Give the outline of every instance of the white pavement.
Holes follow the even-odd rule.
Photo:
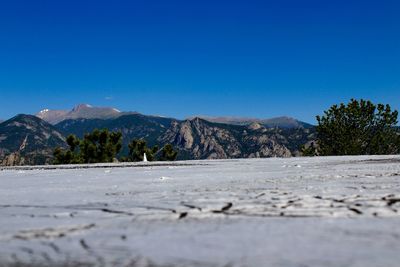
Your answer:
[[[151,163],[125,166],[110,164],[93,168],[61,169],[37,169],[36,167],[0,170],[0,266],[228,266],[323,266],[398,267],[400,262],[400,156],[370,156],[366,157],[352,157],[243,159],[239,160],[192,161],[169,164]]]

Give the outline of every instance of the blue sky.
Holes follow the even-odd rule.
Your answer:
[[[112,106],[122,110],[133,110],[148,114],[156,114],[183,118],[194,115],[239,116],[264,118],[285,115],[292,116],[308,122],[315,122],[315,116],[331,105],[354,98],[370,99],[375,102],[388,103],[400,110],[400,1],[285,0],[279,1],[148,1],[100,1],[39,1],[0,0],[0,118],[8,118],[18,113],[34,113],[44,108],[69,109],[80,102],[101,106]]]

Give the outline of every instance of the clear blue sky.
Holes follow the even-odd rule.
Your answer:
[[[353,98],[364,98],[389,104],[400,110],[400,1],[377,0],[373,1],[332,0],[226,1],[175,1],[171,0],[91,1],[47,1],[0,1],[0,118],[8,118],[18,113],[34,113],[42,108],[69,109],[79,103],[114,107],[124,110],[134,110],[148,114],[157,114],[182,118],[193,115],[225,115],[258,117],[262,118],[283,115],[289,115],[308,122],[315,122],[314,117],[333,104]]]

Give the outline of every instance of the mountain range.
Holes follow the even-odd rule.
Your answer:
[[[104,119],[115,118],[128,113],[122,112],[114,108],[108,107],[94,107],[90,105],[86,104],[79,104],[69,111],[65,110],[55,110],[45,109],[37,113],[36,116],[52,124],[56,124],[62,121],[69,119],[78,119],[82,118],[91,119]]]
[[[72,119],[108,119],[117,118],[124,115],[141,114],[137,112],[122,112],[115,108],[109,107],[96,107],[86,104],[79,104],[71,110],[56,110],[44,109],[34,115],[52,124],[56,124],[65,120]],[[222,117],[200,116],[193,116],[186,119],[200,118],[211,122],[238,125],[248,125],[252,123],[258,123],[268,128],[272,128],[276,127],[281,128],[313,128],[311,124],[297,120],[293,118],[285,116],[265,119],[238,117]]]
[[[182,120],[157,116],[144,115],[137,112],[122,112],[116,109],[107,107],[95,107],[85,104],[80,104],[69,111],[44,109],[35,115],[20,115],[0,123],[0,162],[4,165],[35,164],[49,164],[52,159],[52,152],[55,147],[66,147],[65,139],[70,133],[81,137],[97,128],[101,129],[106,128],[112,131],[121,131],[123,135],[123,148],[120,155],[128,153],[127,144],[133,139],[143,138],[151,145],[162,145],[170,143],[179,150],[178,159],[213,159],[263,157],[287,157],[299,155],[299,147],[313,139],[315,131],[312,125],[287,117],[282,117],[271,119],[234,118],[222,117],[215,118],[205,117],[195,117]]]

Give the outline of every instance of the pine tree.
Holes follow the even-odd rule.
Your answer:
[[[310,157],[313,156],[317,156],[318,154],[318,150],[313,141],[309,144],[303,145],[300,147],[300,151],[302,156]]]
[[[318,125],[317,126],[317,131],[319,151],[320,155],[354,155],[389,154],[398,153],[400,149],[399,142],[399,136],[395,128],[397,121],[398,112],[391,110],[390,106],[381,104],[375,105],[372,102],[363,100],[359,101],[352,99],[348,104],[333,105],[328,111],[325,111],[323,116],[317,116]]]
[[[122,147],[122,134],[119,132],[114,132],[110,133],[107,129],[99,130],[97,129],[90,133],[85,134],[83,140],[79,140],[75,135],[69,135],[66,141],[69,146],[69,150],[64,150],[58,147],[54,152],[54,164],[65,164],[88,163],[97,163],[112,162],[121,149]]]
[[[166,144],[162,149],[159,157],[158,160],[163,161],[175,161],[177,157],[178,153],[178,152],[174,150],[172,145],[170,144]]]
[[[82,163],[82,160],[77,150],[78,150],[80,142],[80,140],[74,135],[69,135],[66,140],[67,143],[69,147],[68,151],[61,148],[56,148],[53,154],[54,155],[54,159],[53,163],[56,164],[77,164]]]
[[[157,146],[152,147],[154,148],[149,148],[147,147],[147,143],[145,140],[141,139],[134,139],[129,143],[128,148],[129,146],[129,151],[128,160],[134,162],[139,161],[143,161],[144,152],[145,154],[146,152],[147,159],[148,161],[152,161],[156,158],[154,156],[160,148]]]
[[[122,147],[122,134],[119,132],[114,132],[110,133],[107,129],[100,130],[96,129],[91,133],[86,134],[80,144],[81,157],[82,157],[84,163],[91,163],[112,162],[121,149]]]

